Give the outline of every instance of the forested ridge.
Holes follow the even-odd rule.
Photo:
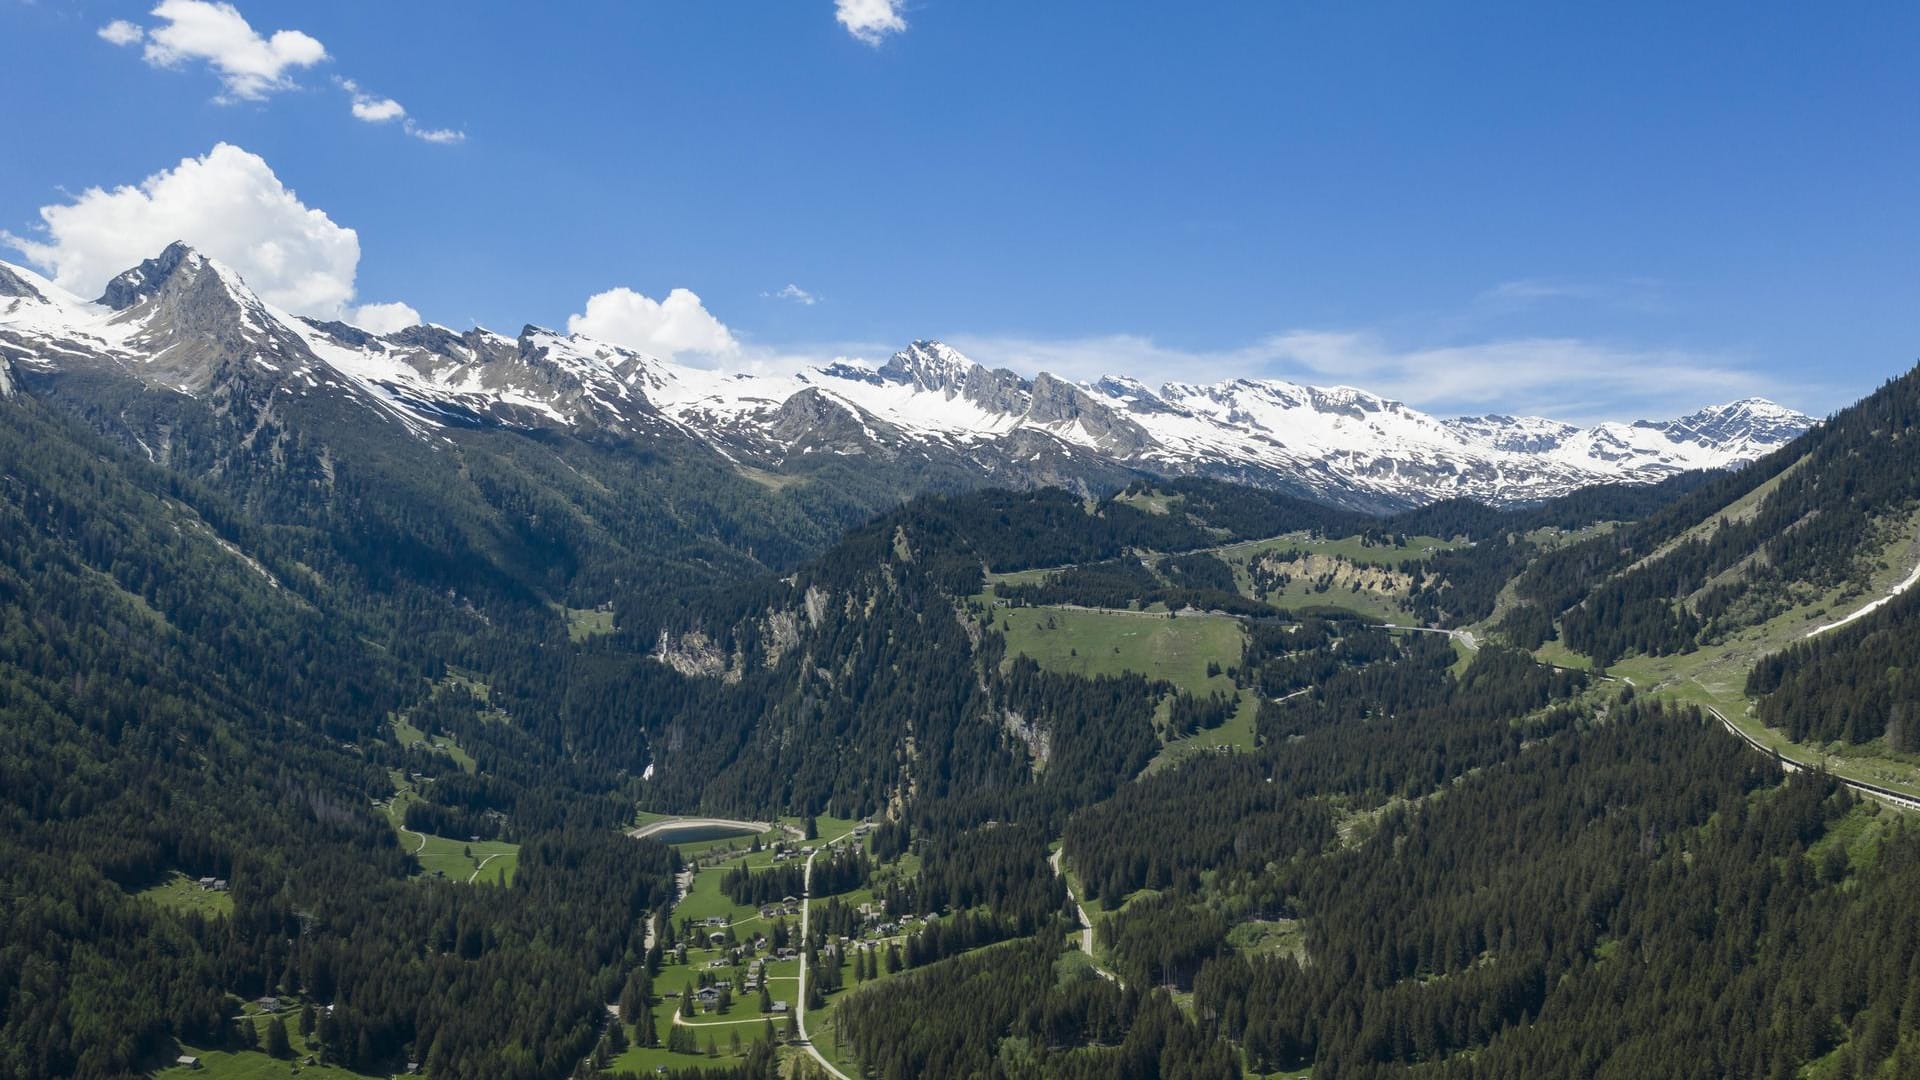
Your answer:
[[[238,1003],[275,993],[320,1005],[312,1024],[325,1061],[370,1074],[557,1079],[604,1063],[608,1008],[659,968],[644,927],[674,902],[675,850],[619,834],[637,810],[878,821],[866,849],[814,860],[815,928],[801,959],[838,998],[836,1025],[873,1076],[1222,1076],[1312,1065],[1316,1075],[1645,1075],[1904,1075],[1920,1049],[1910,905],[1920,840],[1816,773],[1791,777],[1696,715],[1527,655],[1551,634],[1599,659],[1687,647],[1768,610],[1759,585],[1845,581],[1887,521],[1910,508],[1910,375],[1769,460],[1737,473],[1586,492],[1513,512],[1451,502],[1381,519],[1212,481],[1140,480],[1103,496],[1052,490],[925,494],[872,518],[879,480],[768,490],[681,441],[460,430],[439,444],[388,443],[322,405],[221,413],[154,392],[63,378],[0,401],[0,1076],[123,1077],[148,1071],[182,1047],[252,1049]],[[1751,677],[1761,716],[1801,736],[1915,746],[1907,669],[1916,602],[1911,598],[1762,662]],[[1286,536],[1395,547],[1418,621],[1466,626],[1511,603],[1498,635],[1467,655],[1442,634],[1391,634],[1331,602],[1290,612],[1240,592],[1222,546]],[[1235,649],[1198,672],[1072,674],[1012,646],[995,606],[1123,608],[1142,623],[1189,608],[1233,621]],[[924,917],[890,951],[899,973],[846,990],[820,951],[859,922],[838,894],[866,891],[888,915]],[[515,845],[502,884],[426,872],[423,837]],[[752,908],[805,892],[797,862],[725,876],[722,895]],[[178,877],[228,881],[219,914],[173,909],[149,894]],[[1081,954],[1070,882],[1095,910],[1095,956]],[[758,1049],[715,1075],[768,1077],[782,1063]],[[1174,760],[1167,749],[1233,727],[1239,742]],[[1753,513],[1681,539],[1765,483]],[[1722,575],[1763,551],[1745,592]],[[1444,536],[1459,546],[1406,551],[1406,536]],[[1047,572],[985,592],[990,574]]]

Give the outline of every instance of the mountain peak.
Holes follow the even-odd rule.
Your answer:
[[[175,241],[167,246],[161,253],[115,276],[107,285],[97,303],[116,310],[124,310],[154,295],[184,267],[189,272],[197,270],[208,261],[183,241]]]
[[[980,365],[944,343],[932,340],[918,340],[894,355],[879,370],[882,376],[892,381],[912,383],[924,389],[960,391],[964,387],[969,377]]]
[[[1676,441],[1705,445],[1769,444],[1783,442],[1814,424],[1812,417],[1760,397],[1748,397],[1722,404],[1708,406],[1688,415],[1664,423],[1650,424]]]

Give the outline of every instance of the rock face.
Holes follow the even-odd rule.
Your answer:
[[[297,318],[264,303],[230,270],[178,243],[113,279],[96,302],[77,298],[28,270],[0,263],[0,363],[1,392],[12,391],[22,373],[94,370],[125,374],[156,390],[215,400],[270,417],[273,395],[333,394],[374,409],[419,438],[448,425],[558,430],[628,439],[666,431],[695,438],[743,466],[800,476],[835,462],[885,463],[889,483],[911,487],[1051,483],[1092,491],[1143,473],[1233,479],[1368,509],[1391,509],[1462,495],[1500,504],[1538,500],[1601,481],[1651,482],[1683,470],[1731,466],[1763,454],[1807,430],[1811,418],[1758,398],[1717,405],[1678,419],[1578,426],[1550,419],[1493,415],[1442,420],[1362,390],[1247,379],[1154,387],[1120,374],[1083,383],[986,368],[939,341],[915,341],[877,367],[841,362],[782,375],[728,373],[683,366],[608,343],[528,325],[515,336],[426,325],[379,335],[348,324]]]

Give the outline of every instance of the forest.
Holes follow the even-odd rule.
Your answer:
[[[1754,467],[1500,510],[1453,501],[1381,519],[1217,481],[1137,478],[1111,491],[929,491],[876,514],[879,479],[774,493],[669,435],[549,443],[501,431],[457,430],[438,448],[379,446],[353,416],[218,413],[119,385],[47,384],[0,401],[0,1077],[142,1076],[182,1049],[256,1049],[241,1003],[278,994],[307,1003],[321,1058],[360,1073],[554,1080],[607,1064],[608,1004],[647,1005],[662,958],[645,926],[674,907],[679,851],[621,835],[640,812],[875,822],[864,848],[814,861],[813,987],[872,1076],[1209,1077],[1312,1067],[1315,1076],[1602,1076],[1903,1076],[1920,1069],[1920,944],[1910,912],[1920,860],[1916,832],[1816,770],[1790,776],[1691,710],[1592,672],[1547,667],[1528,651],[1554,639],[1606,666],[1635,653],[1676,654],[1753,624],[1808,589],[1856,585],[1920,497],[1908,451],[1920,384],[1909,374]],[[1759,718],[1795,738],[1920,752],[1911,668],[1920,604],[1910,593],[1862,620],[1758,658],[1745,684]],[[1413,620],[1480,632],[1470,652],[1440,634],[1390,632],[1333,608],[1285,612],[1239,593],[1220,546],[1287,536],[1460,540],[1402,563]],[[1162,670],[1071,675],[1011,649],[991,605],[1205,608],[1239,636],[1184,684]],[[866,896],[892,916],[928,916],[881,952],[895,969],[862,981],[822,959]],[[789,865],[724,872],[723,899],[753,908],[805,893],[804,872]],[[766,1077],[796,1055],[770,1046],[675,1075]],[[170,881],[230,881],[211,914],[157,901]],[[468,845],[511,845],[511,872],[483,880]],[[174,433],[164,462],[139,448],[157,424]],[[1214,736],[1222,749],[1174,758],[1168,747]],[[459,457],[459,482],[441,484],[433,453]],[[1070,889],[1094,912],[1090,955]],[[1054,568],[1017,586],[989,576]]]

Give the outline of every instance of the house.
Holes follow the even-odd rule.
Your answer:
[[[798,905],[799,901],[796,897],[789,895],[782,898],[782,904],[789,908],[792,908]]]
[[[716,927],[725,927],[728,922],[727,918],[723,915],[709,916],[705,920],[705,925]]]
[[[719,991],[713,987],[704,987],[696,992],[695,998],[701,1005],[710,1009],[716,1007],[719,997]]]
[[[708,935],[708,939],[711,945],[717,947],[725,943],[726,937],[725,933],[721,931],[714,931]]]
[[[216,879],[210,876],[203,876],[198,881],[198,886],[204,890],[212,890]]]
[[[772,1011],[776,1013],[784,1013],[788,1011],[789,1007],[788,1003],[784,1000],[775,1000],[772,1004]]]
[[[277,996],[264,996],[256,1000],[261,1012],[276,1013],[281,1010],[282,1003]]]
[[[200,1058],[194,1055],[182,1054],[176,1057],[175,1065],[179,1067],[191,1069],[197,1069],[202,1068]]]

